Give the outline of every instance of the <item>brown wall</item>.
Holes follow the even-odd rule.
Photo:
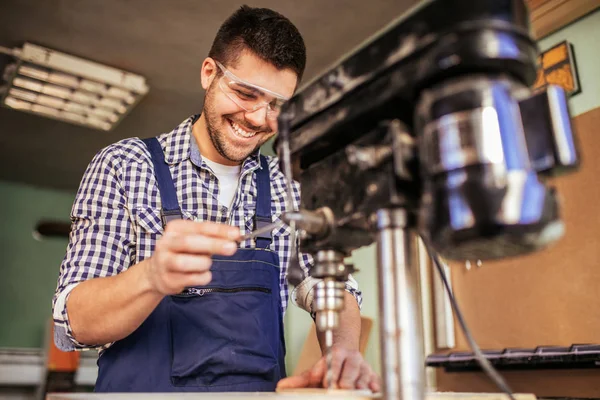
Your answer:
[[[509,347],[533,348],[542,345],[565,345],[589,343],[600,344],[600,161],[600,107],[573,119],[582,159],[580,171],[552,180],[562,198],[562,212],[566,227],[566,237],[544,251],[513,259],[494,262],[484,262],[482,268],[473,267],[468,272],[463,264],[452,264],[452,277],[455,294],[475,337],[482,349],[503,349]],[[600,370],[594,371],[563,372],[557,371],[508,373],[515,390],[531,392],[545,396],[600,396]],[[495,390],[482,375],[461,373],[447,374],[439,373],[438,390],[474,391]],[[457,330],[457,346],[453,351],[469,350],[464,337]]]

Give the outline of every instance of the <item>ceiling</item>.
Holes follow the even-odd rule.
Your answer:
[[[26,41],[146,76],[151,91],[112,132],[103,132],[0,107],[0,180],[16,182],[74,192],[87,165],[95,153],[106,145],[127,137],[149,137],[168,131],[188,116],[201,110],[204,95],[199,82],[199,69],[220,24],[243,2],[230,0],[130,0],[126,1],[114,0],[0,0],[0,47],[20,47]],[[271,8],[284,14],[294,22],[305,39],[308,55],[305,83],[310,79],[414,4],[417,0],[256,0],[245,4]],[[9,56],[0,55],[0,70],[11,60]]]

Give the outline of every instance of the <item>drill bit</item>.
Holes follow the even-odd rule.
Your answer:
[[[332,387],[333,381],[332,383],[333,378],[332,363],[333,355],[332,351],[333,339],[333,333],[332,329],[325,329],[325,345],[326,367],[327,369],[326,374],[326,378],[325,387],[328,389],[334,388]]]

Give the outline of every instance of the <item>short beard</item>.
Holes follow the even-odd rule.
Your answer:
[[[215,113],[212,107],[212,99],[214,96],[214,87],[215,80],[210,86],[205,97],[203,112],[205,116],[206,126],[210,139],[218,153],[227,160],[237,163],[241,163],[252,154],[256,153],[260,148],[271,136],[266,137],[263,141],[259,142],[254,149],[246,154],[237,154],[226,141],[224,133],[219,131],[216,127],[219,125],[221,117]]]

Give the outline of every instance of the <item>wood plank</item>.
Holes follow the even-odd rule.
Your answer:
[[[536,39],[540,39],[560,29],[568,24],[600,7],[600,0],[528,0],[528,5],[530,9],[530,16],[533,34]]]
[[[133,393],[129,394],[121,393],[104,394],[98,393],[56,394],[51,394],[46,397],[46,400],[169,400],[174,399],[195,400],[212,399],[227,400],[268,399],[297,399],[328,400],[333,398],[342,399],[381,399],[381,395],[375,395],[356,397],[348,394],[348,391],[341,391],[336,394],[336,391],[323,391],[325,392],[307,393],[193,393],[174,393],[170,394],[160,393]],[[426,393],[426,400],[508,400],[508,396],[502,394],[492,393]],[[536,400],[536,397],[530,394],[515,394],[516,400]]]
[[[513,391],[524,391],[533,393],[539,398],[545,397],[564,398],[596,399],[600,398],[600,370],[547,370],[543,371],[506,371],[501,373]],[[485,374],[476,372],[446,373],[442,370],[438,370],[437,377],[438,390],[470,391],[493,392],[498,390]]]
[[[530,10],[534,10],[541,6],[542,5],[549,2],[553,2],[555,0],[529,0],[527,2],[530,9]]]

